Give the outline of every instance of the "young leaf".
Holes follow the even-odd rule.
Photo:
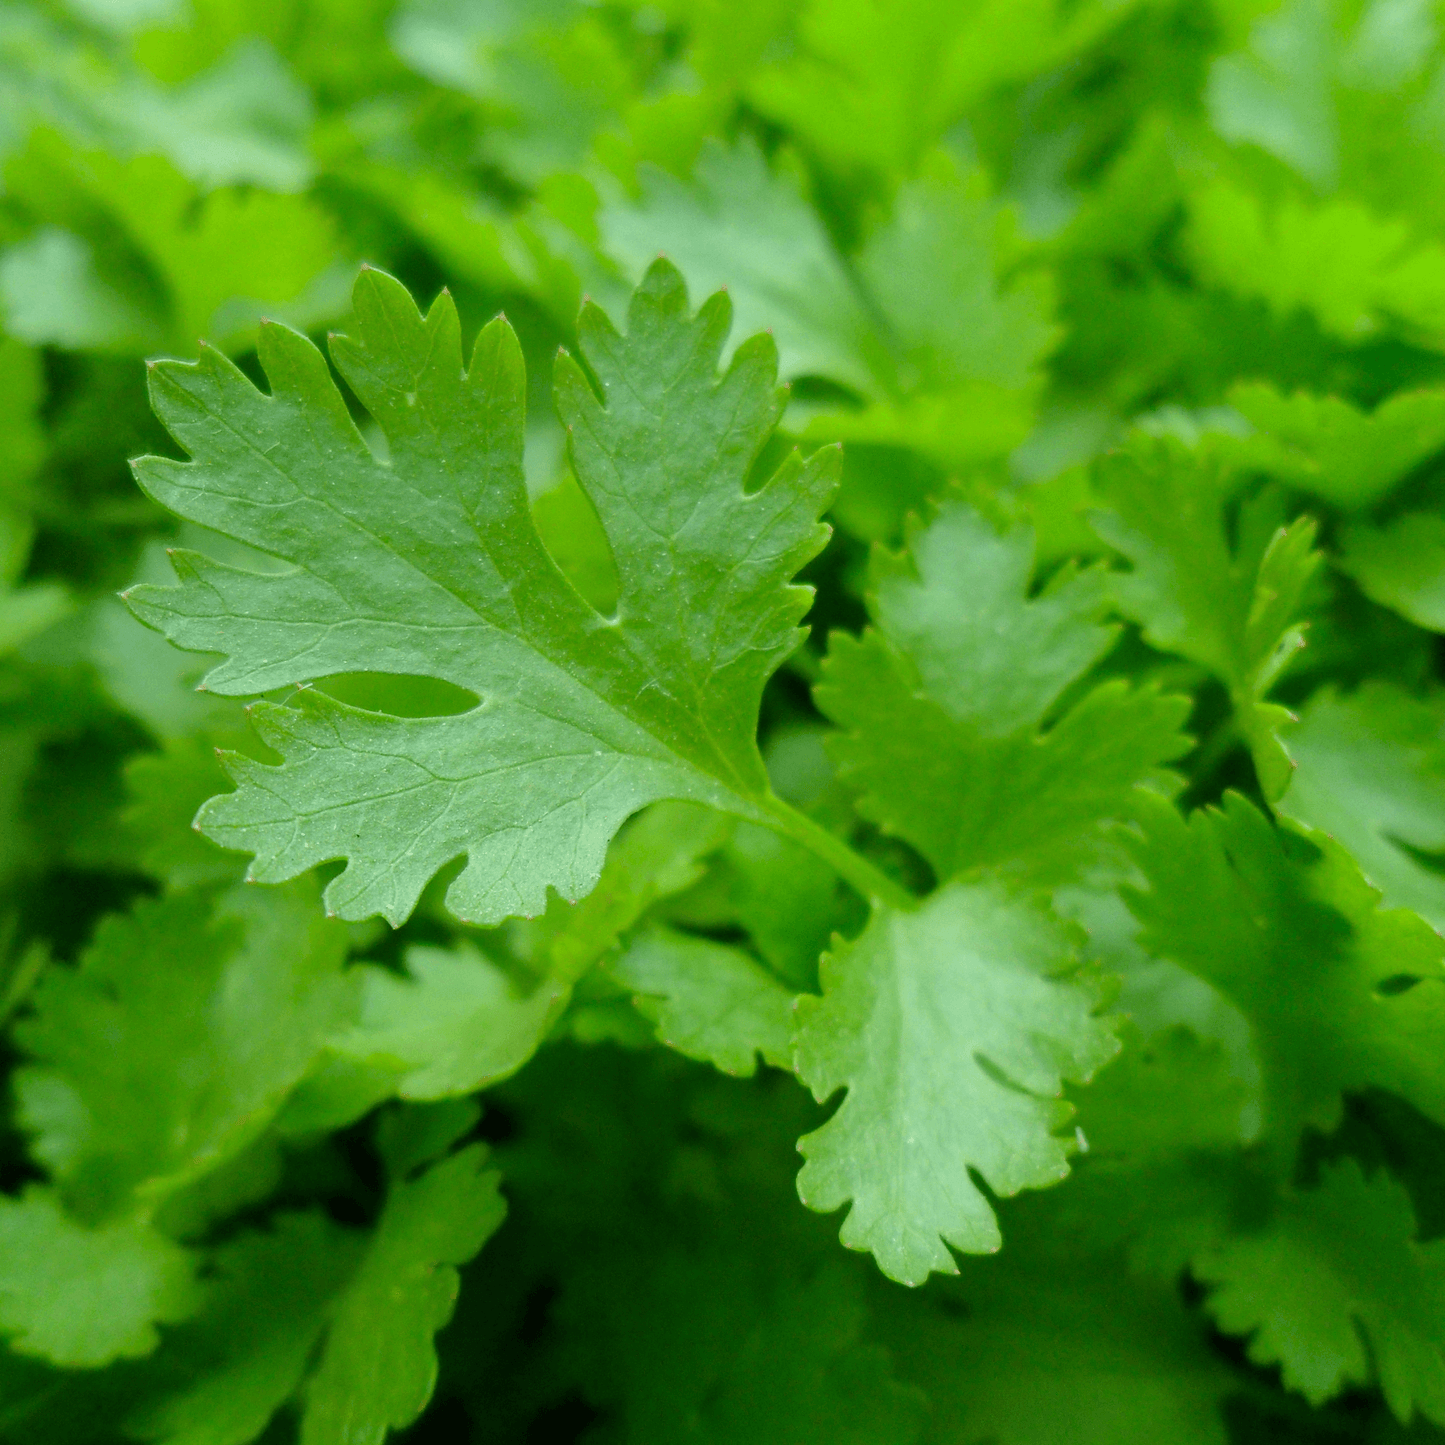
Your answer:
[[[1116,633],[1099,622],[1105,603],[1103,574],[1066,570],[1032,599],[1033,536],[1024,526],[1003,533],[963,503],[949,500],[927,527],[913,529],[905,556],[874,553],[870,610],[874,625],[860,641],[834,632],[817,697],[820,708],[846,731],[830,742],[844,781],[861,792],[860,812],[919,848],[943,880],[976,868],[1005,867],[1054,881],[1088,862],[1101,845],[1103,824],[1128,818],[1138,784],[1169,784],[1162,765],[1186,750],[1189,741],[1178,731],[1189,702],[1109,681],[1093,689],[1044,731],[1043,722],[1061,695],[1107,651]]]
[[[536,537],[522,475],[524,365],[514,334],[500,318],[481,333],[470,371],[462,371],[456,308],[444,294],[423,319],[396,281],[366,270],[355,287],[356,337],[333,341],[335,361],[388,440],[390,464],[378,463],[362,441],[317,351],[300,335],[266,326],[259,351],[274,389],[265,397],[217,353],[153,370],[154,406],[194,461],[142,460],[135,468],[144,488],[170,508],[281,557],[288,570],[264,575],[224,567],[196,554],[177,555],[183,586],[132,592],[136,612],[183,646],[228,654],[205,682],[217,692],[252,693],[344,672],[393,672],[439,678],[482,698],[472,710],[448,717],[399,718],[349,707],[308,689],[289,707],[257,705],[253,717],[282,765],[231,761],[240,790],[203,810],[202,827],[219,842],[257,853],[253,876],[275,882],[330,858],[349,863],[327,888],[328,906],[350,919],[378,913],[399,924],[433,873],[462,853],[469,861],[446,895],[453,911],[476,922],[541,911],[548,885],[574,899],[596,884],[607,842],[627,815],[656,798],[689,798],[758,817],[768,792],[754,737],[762,683],[796,644],[809,593],[789,580],[827,537],[817,518],[834,488],[832,456],[785,466],[753,493],[743,483],[778,414],[774,352],[765,338],[744,343],[721,381],[715,367],[730,324],[727,298],[715,297],[691,318],[678,273],[658,261],[633,299],[625,338],[590,306],[580,319],[580,350],[604,391],[599,402],[575,362],[559,367],[559,403],[571,433],[574,466],[608,533],[621,580],[617,619],[601,619],[562,578]]]
[[[880,346],[874,324],[818,216],[801,193],[796,175],[785,169],[773,175],[757,145],[745,140],[730,149],[711,139],[703,147],[690,185],[652,167],[642,167],[640,203],[611,202],[599,214],[604,248],[638,278],[660,251],[677,264],[692,286],[706,293],[725,286],[735,310],[738,328],[745,335],[767,327],[777,337],[779,370],[783,377],[824,376],[866,394],[872,390]]]
[[[807,1162],[798,1179],[799,1193],[808,1206],[827,1212],[853,1201],[841,1238],[851,1248],[872,1250],[885,1274],[906,1284],[920,1284],[932,1271],[957,1271],[946,1244],[973,1254],[998,1249],[1001,1237],[992,1209],[969,1175],[975,1169],[999,1196],[1054,1183],[1066,1175],[1069,1147],[1056,1133],[1073,1114],[1061,1097],[1064,1081],[1083,1082],[1112,1057],[1118,1046],[1107,1023],[1096,1018],[1099,992],[1077,977],[1071,936],[1053,915],[992,881],[946,887],[913,913],[877,907],[865,933],[824,959],[822,998],[800,997],[794,1059],[798,1074],[820,1102],[846,1087],[847,1096],[831,1120],[798,1145]]]
[[[124,1221],[90,1229],[65,1213],[53,1192],[33,1185],[19,1198],[0,1197],[0,1329],[14,1350],[69,1368],[95,1368],[118,1358],[148,1355],[158,1345],[157,1325],[185,1319],[199,1304],[192,1257],[175,1243],[143,1223]]]
[[[609,969],[614,979],[635,993],[635,1005],[655,1023],[660,1040],[688,1056],[713,1063],[725,1073],[746,1077],[755,1073],[757,1056],[781,1068],[791,1063],[791,1021],[793,993],[740,949],[659,927],[640,933]]]
[[[1347,511],[1365,510],[1385,496],[1418,466],[1445,447],[1445,391],[1421,390],[1394,394],[1368,414],[1341,397],[1297,392],[1287,397],[1265,382],[1235,386],[1229,393],[1230,403],[1281,449],[1282,476]]]
[[[1324,1167],[1317,1187],[1285,1196],[1264,1230],[1230,1239],[1194,1262],[1194,1271],[1211,1289],[1208,1305],[1225,1332],[1250,1335],[1249,1357],[1261,1365],[1281,1365],[1285,1384],[1317,1405],[1348,1386],[1365,1384],[1375,1375],[1395,1416],[1407,1424],[1417,1408],[1435,1423],[1445,1422],[1445,1261],[1439,1244],[1417,1245],[1414,1212],[1403,1188],[1382,1171],[1369,1180],[1353,1159]]]
[[[1304,640],[1297,619],[1301,598],[1320,560],[1313,548],[1315,525],[1306,517],[1284,526],[1270,492],[1241,504],[1235,545],[1231,546],[1225,523],[1226,506],[1237,485],[1226,467],[1170,438],[1139,435],[1127,450],[1106,458],[1099,468],[1100,488],[1113,509],[1094,516],[1095,530],[1131,562],[1132,570],[1114,580],[1115,597],[1123,613],[1140,624],[1150,643],[1203,665],[1229,688],[1239,728],[1251,747],[1266,796],[1277,797],[1288,783],[1291,765],[1276,732],[1291,715],[1263,699]]]
[[[389,1429],[404,1427],[421,1414],[435,1386],[437,1366],[432,1337],[452,1316],[458,1289],[457,1266],[470,1260],[499,1226],[506,1212],[495,1171],[485,1170],[485,1148],[475,1144],[443,1160],[418,1178],[394,1182],[378,1227],[356,1274],[338,1303],[318,1370],[308,1386],[300,1436],[301,1445],[381,1445]]]

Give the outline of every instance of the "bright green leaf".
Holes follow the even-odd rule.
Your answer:
[[[33,1185],[19,1198],[0,1198],[0,1328],[15,1351],[42,1357],[67,1368],[94,1368],[118,1358],[146,1355],[157,1347],[157,1325],[182,1320],[199,1304],[192,1260],[184,1250],[145,1224],[127,1220],[90,1229],[65,1213],[53,1193]]]
[[[654,1021],[660,1040],[685,1055],[713,1063],[725,1073],[748,1077],[755,1072],[757,1056],[781,1068],[790,1066],[793,993],[742,950],[660,927],[640,933],[611,966],[610,974],[635,994],[636,1007]]]
[[[521,991],[502,969],[465,943],[454,949],[415,946],[406,953],[406,978],[368,964],[354,971],[362,975],[360,1015],[355,1027],[331,1039],[332,1050],[355,1063],[395,1071],[397,1092],[404,1098],[424,1100],[472,1092],[516,1072],[531,1056],[566,1002],[568,987],[558,980],[543,981],[529,992]]]
[[[1445,880],[1421,857],[1445,852],[1445,702],[1437,695],[1418,699],[1384,682],[1371,682],[1349,697],[1321,690],[1302,711],[1300,723],[1286,735],[1286,745],[1296,765],[1292,783],[1277,806],[1280,813],[1331,837],[1347,849],[1388,906],[1416,909],[1438,930],[1445,930]]]
[[[820,1102],[844,1088],[848,1095],[828,1123],[799,1143],[807,1162],[799,1177],[799,1193],[810,1207],[828,1212],[853,1201],[841,1235],[846,1246],[873,1251],[884,1273],[907,1284],[921,1283],[931,1271],[956,1272],[947,1244],[971,1254],[998,1249],[1001,1237],[992,1209],[969,1175],[975,1169],[998,1196],[1055,1183],[1066,1175],[1069,1145],[1057,1135],[1073,1113],[1061,1097],[1064,1081],[1082,1082],[1113,1055],[1117,1045],[1107,1024],[1096,1018],[1099,991],[1077,978],[1073,941],[1066,927],[1045,910],[992,882],[947,887],[913,913],[878,909],[858,940],[838,946],[822,965],[823,997],[799,999],[795,1062],[798,1074]]]

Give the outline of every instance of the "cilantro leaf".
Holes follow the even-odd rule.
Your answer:
[[[190,350],[203,332],[227,346],[250,340],[263,309],[308,325],[333,313],[339,301],[336,240],[332,220],[307,197],[234,189],[202,194],[162,156],[146,155],[130,160],[67,145],[56,135],[36,135],[27,151],[7,167],[7,189],[30,213],[38,229],[0,260],[0,295],[12,332],[34,342],[103,350],[142,351],[164,345]]]
[[[1222,1445],[1228,1439],[1221,1404],[1236,1382],[1183,1305],[1174,1284],[1134,1278],[1115,1256],[1044,1250],[1031,1240],[1011,1238],[1000,1258],[974,1262],[945,1294],[889,1292],[880,1299],[879,1330],[897,1356],[902,1377],[923,1387],[933,1407],[926,1443],[986,1440],[1002,1445],[1108,1445],[1145,1440],[1162,1445]]]
[[[361,1005],[356,1025],[331,1039],[330,1048],[343,1058],[365,1067],[396,1072],[396,1091],[402,1098],[426,1100],[473,1092],[510,1075],[529,1059],[566,1002],[568,989],[561,980],[544,980],[527,993],[475,948],[464,943],[453,950],[415,945],[406,952],[406,977],[366,964],[352,972],[361,976]]]
[[[1445,392],[1430,390],[1403,391],[1386,399],[1373,411],[1365,412],[1341,397],[1297,392],[1286,397],[1269,384],[1255,383],[1232,388],[1229,402],[1278,447],[1286,479],[1349,511],[1363,510],[1381,499],[1423,462],[1445,448]]]
[[[1162,766],[1188,747],[1178,730],[1188,702],[1107,682],[1092,690],[1045,730],[1044,721],[1060,698],[1112,645],[1116,630],[1100,624],[1105,605],[1104,574],[1063,569],[1036,598],[1028,596],[1034,568],[1032,532],[1022,526],[1003,533],[961,502],[947,501],[927,527],[911,529],[905,555],[875,551],[870,577],[872,627],[860,641],[835,632],[817,695],[818,705],[846,731],[830,741],[843,780],[860,792],[862,814],[917,846],[943,879],[980,867],[1011,866],[1037,876],[1066,874],[1100,847],[1101,825],[1128,817],[1137,784],[1167,781]]]
[[[655,1023],[660,1040],[688,1056],[710,1062],[726,1073],[747,1077],[755,1073],[757,1056],[779,1067],[790,1067],[793,994],[742,950],[658,927],[640,933],[610,967],[611,976],[635,994],[634,1004]]]
[[[1198,189],[1191,199],[1186,245],[1202,278],[1228,293],[1264,301],[1281,320],[1306,311],[1326,333],[1352,344],[1377,336],[1396,332],[1428,345],[1438,343],[1445,325],[1445,246],[1417,240],[1408,224],[1396,218],[1382,218],[1358,202],[1340,197],[1317,203],[1288,195],[1273,206],[1227,180],[1216,180]]]
[[[345,950],[344,929],[320,916],[312,889],[299,885],[286,890],[236,891],[216,901],[205,891],[182,893],[106,918],[77,970],[49,970],[36,989],[33,1015],[16,1025],[16,1039],[30,1059],[14,1080],[21,1121],[33,1135],[32,1151],[74,1198],[95,1214],[153,1208],[171,1193],[227,1160],[256,1138],[319,1053],[324,1039],[342,1020],[347,1000],[339,974]]]
[[[822,405],[799,409],[809,437],[913,446],[945,465],[1005,453],[1027,435],[1039,388],[1038,366],[1054,343],[1051,287],[1040,272],[1015,274],[1011,215],[995,203],[980,172],[963,172],[947,153],[935,153],[895,195],[891,210],[871,224],[853,272],[844,264],[789,170],[772,173],[756,147],[745,142],[729,151],[712,142],[704,147],[691,184],[645,167],[641,201],[611,200],[598,217],[603,246],[635,276],[661,246],[698,288],[728,287],[745,329],[766,324],[777,336],[783,375],[824,377],[851,389],[868,403],[860,411]]]
[[[993,881],[948,886],[912,913],[879,908],[858,940],[838,945],[822,964],[823,996],[798,999],[795,1062],[798,1074],[821,1103],[843,1087],[849,1092],[832,1119],[798,1145],[807,1162],[799,1177],[799,1194],[811,1208],[828,1211],[853,1201],[841,1235],[848,1247],[872,1250],[885,1274],[910,1285],[957,1267],[945,1243],[970,1253],[997,1250],[1001,1238],[992,1210],[969,1176],[975,1169],[998,1196],[1051,1184],[1066,1176],[1068,1147],[1056,1134],[1073,1112],[1060,1097],[1064,1080],[1083,1082],[1118,1048],[1108,1025],[1095,1017],[1099,992],[1077,976],[1071,934],[1053,915]]]
[[[258,853],[252,875],[273,882],[338,856],[349,865],[327,888],[328,906],[352,919],[379,912],[399,924],[433,873],[463,852],[470,860],[446,896],[458,916],[481,922],[541,910],[547,885],[574,899],[596,883],[606,843],[627,815],[656,798],[696,799],[757,818],[768,790],[754,735],[761,685],[795,644],[808,593],[788,581],[827,536],[816,520],[833,487],[831,457],[785,467],[751,494],[742,484],[777,415],[772,347],[764,340],[743,344],[721,382],[714,367],[729,325],[726,299],[715,298],[690,319],[680,277],[660,261],[634,297],[625,338],[593,307],[583,311],[580,346],[607,399],[599,403],[576,364],[559,367],[559,402],[571,431],[574,466],[610,537],[621,583],[616,623],[603,620],[564,581],[543,550],[529,516],[522,476],[522,362],[514,335],[500,319],[481,333],[470,373],[462,372],[455,308],[444,295],[423,320],[400,285],[370,270],[356,283],[357,337],[333,343],[336,362],[389,440],[390,465],[372,459],[309,341],[276,325],[264,329],[260,355],[276,390],[266,398],[216,353],[153,371],[155,407],[196,460],[144,459],[135,470],[149,492],[174,509],[282,557],[290,570],[260,576],[182,554],[183,587],[133,591],[136,612],[185,647],[228,654],[205,684],[218,692],[249,693],[343,672],[392,671],[434,677],[480,694],[480,705],[457,716],[405,719],[363,711],[304,690],[293,707],[258,705],[253,717],[282,766],[232,760],[240,790],[205,809],[201,825],[217,841]]]
[[[298,1388],[327,1321],[327,1311],[355,1265],[360,1243],[354,1232],[342,1230],[317,1213],[281,1215],[268,1230],[242,1234],[212,1256],[203,1307],[193,1320],[171,1334],[157,1365],[191,1382],[156,1393],[126,1419],[127,1434],[168,1445],[244,1445],[262,1433],[271,1416]]]
[[[1244,799],[1229,794],[1222,811],[1201,810],[1187,822],[1162,799],[1145,799],[1142,836],[1132,847],[1149,887],[1128,892],[1147,949],[1204,977],[1240,1008],[1250,1023],[1264,1072],[1264,1126],[1277,1153],[1289,1158],[1305,1125],[1327,1130],[1339,1123],[1342,1093],[1374,1086],[1397,1092],[1430,1118],[1445,1121],[1445,1092],[1437,1062],[1445,1026],[1445,944],[1421,919],[1403,910],[1381,910],[1379,896],[1340,847],[1320,834],[1308,841],[1276,827]]]
[[[458,1289],[457,1266],[470,1260],[502,1222],[505,1212],[495,1171],[485,1169],[485,1148],[475,1144],[439,1162],[418,1177],[394,1182],[380,1221],[356,1273],[337,1304],[319,1366],[308,1387],[300,1435],[301,1445],[381,1445],[389,1429],[408,1425],[423,1410],[435,1385],[437,1366],[432,1337],[452,1316]]]
[[[125,1220],[90,1229],[66,1213],[53,1192],[32,1184],[20,1198],[0,1197],[0,1327],[13,1349],[70,1368],[94,1368],[118,1358],[147,1355],[158,1345],[157,1325],[185,1319],[199,1304],[192,1258],[176,1244],[146,1224]]]
[[[1371,599],[1396,611],[1418,626],[1445,633],[1445,519],[1435,512],[1409,511],[1381,525],[1356,524],[1345,531],[1339,564]]]
[[[1438,930],[1445,929],[1445,883],[1420,857],[1445,851],[1445,701],[1436,695],[1418,699],[1384,682],[1369,682],[1347,698],[1322,689],[1302,711],[1300,721],[1285,738],[1296,767],[1292,782],[1277,806],[1281,814],[1332,837],[1347,849],[1388,906],[1415,909]]]
[[[887,174],[910,171],[920,154],[946,132],[972,100],[1039,67],[1050,67],[1113,23],[1123,7],[1098,0],[1067,8],[1051,0],[1027,0],[1021,4],[992,0],[960,6],[915,0],[887,8],[870,0],[816,1],[803,9],[794,53],[761,70],[750,86],[750,98],[766,114],[786,124],[844,174],[861,168]]]
[[[1132,570],[1113,580],[1119,609],[1142,626],[1146,639],[1161,649],[1177,652],[1207,668],[1229,688],[1239,729],[1251,747],[1266,795],[1277,798],[1289,781],[1290,764],[1276,731],[1291,715],[1265,697],[1304,639],[1297,620],[1301,598],[1321,558],[1313,549],[1314,523],[1303,517],[1284,527],[1277,497],[1268,491],[1241,502],[1233,547],[1226,529],[1226,506],[1238,484],[1228,467],[1206,454],[1192,452],[1175,438],[1138,436],[1127,451],[1106,458],[1099,468],[1100,490],[1112,508],[1093,517],[1095,530],[1132,563]]]
[[[1324,1167],[1317,1187],[1285,1196],[1263,1230],[1230,1238],[1195,1261],[1193,1270],[1211,1289],[1208,1305],[1224,1331],[1250,1336],[1249,1357],[1262,1365],[1281,1364],[1285,1384],[1316,1405],[1351,1385],[1364,1385],[1375,1375],[1395,1416],[1407,1423],[1417,1409],[1437,1423],[1445,1419],[1445,1262],[1438,1244],[1417,1245],[1413,1211],[1404,1189],[1382,1171],[1369,1179],[1353,1159]]]
[[[767,327],[777,339],[779,372],[783,377],[824,376],[865,393],[873,389],[880,345],[874,323],[818,217],[803,196],[797,174],[785,168],[773,173],[757,146],[745,141],[730,149],[710,139],[701,150],[690,185],[655,167],[641,167],[641,198],[635,203],[612,197],[600,212],[598,222],[603,248],[638,278],[661,250],[680,268],[692,287],[704,293],[726,286],[733,305],[738,330],[743,336]]]

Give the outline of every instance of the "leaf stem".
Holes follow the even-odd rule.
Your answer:
[[[831,866],[867,900],[886,904],[896,909],[909,910],[917,907],[919,900],[899,883],[860,854],[847,843],[786,802],[770,794],[763,804],[763,819],[776,831],[799,843]]]

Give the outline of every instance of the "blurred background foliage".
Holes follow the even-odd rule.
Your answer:
[[[532,380],[527,482],[547,545],[589,598],[608,605],[612,564],[550,411],[550,368],[585,295],[614,309],[660,250],[683,269],[695,301],[726,285],[740,337],[770,329],[792,392],[777,449],[848,442],[834,541],[815,565],[815,637],[769,692],[763,741],[783,791],[823,818],[848,812],[823,758],[806,687],[828,627],[859,625],[865,557],[948,483],[1037,527],[1043,566],[1107,551],[1085,518],[1100,499],[1094,461],[1133,428],[1232,458],[1320,517],[1332,561],[1306,597],[1312,645],[1281,686],[1286,702],[1367,682],[1424,696],[1405,774],[1382,783],[1381,828],[1406,846],[1392,866],[1427,918],[1445,920],[1445,771],[1434,688],[1445,621],[1444,480],[1426,464],[1444,444],[1445,324],[1445,31],[1430,0],[341,0],[10,0],[0,18],[0,1008],[24,1013],[37,982],[69,971],[102,918],[169,890],[230,884],[240,865],[188,831],[195,804],[224,785],[212,748],[256,749],[239,704],[192,690],[204,667],[135,623],[112,594],[137,578],[165,579],[167,546],[194,540],[138,493],[125,459],[173,447],[149,415],[143,358],[219,346],[253,374],[258,319],[278,317],[318,338],[344,323],[351,277],[363,261],[397,274],[423,302],[448,286],[470,332],[503,309],[522,335]],[[1195,1168],[1228,1147],[1209,1187],[1249,1198],[1249,1160],[1237,1150],[1249,1086],[1234,1022],[1198,999],[1193,1034],[1160,1027],[1083,1109],[1090,1134],[1147,1113],[1151,1089],[1193,1101],[1180,1134],[1133,1170],[1083,1166],[1068,1189],[1000,1205],[1009,1247],[911,1295],[837,1250],[833,1224],[796,1206],[792,1141],[818,1111],[780,1074],[736,1081],[645,1047],[651,1032],[619,990],[574,1001],[557,1044],[450,1130],[489,1139],[508,1182],[512,1218],[467,1275],[434,1403],[406,1439],[433,1441],[1221,1442],[1439,1439],[1431,1426],[1399,1427],[1370,1388],[1307,1403],[1210,1325],[1178,1248],[1145,1227],[1201,1207]],[[376,1219],[386,1177],[366,1088],[343,1108],[315,1081],[210,1198],[181,1193],[171,1233],[224,1246],[245,1212],[320,1202],[345,1227]],[[852,906],[831,878],[742,829],[662,909],[666,917],[752,945],[796,987]],[[86,1374],[0,1359],[0,1438],[17,1440],[212,1439],[128,1410],[167,1368],[164,1354]],[[1428,1239],[1445,1230],[1442,1134],[1392,1100],[1356,1098],[1339,1135],[1316,1141],[1316,1169],[1345,1154],[1395,1167]],[[1190,802],[1255,783],[1217,682],[1130,633],[1112,664],[1196,692]],[[393,970],[407,948],[462,938],[433,895],[398,937],[355,925],[343,946]],[[0,1160],[10,1192],[41,1173],[9,1105]],[[548,939],[545,919],[481,941],[519,966]],[[1141,1030],[1156,977],[1121,936],[1111,962],[1134,975]],[[807,919],[769,885],[781,867],[818,896]],[[1410,730],[1395,693],[1364,690],[1350,703]],[[395,696],[392,709],[445,710],[445,699]],[[284,1412],[263,1438],[293,1438]]]

